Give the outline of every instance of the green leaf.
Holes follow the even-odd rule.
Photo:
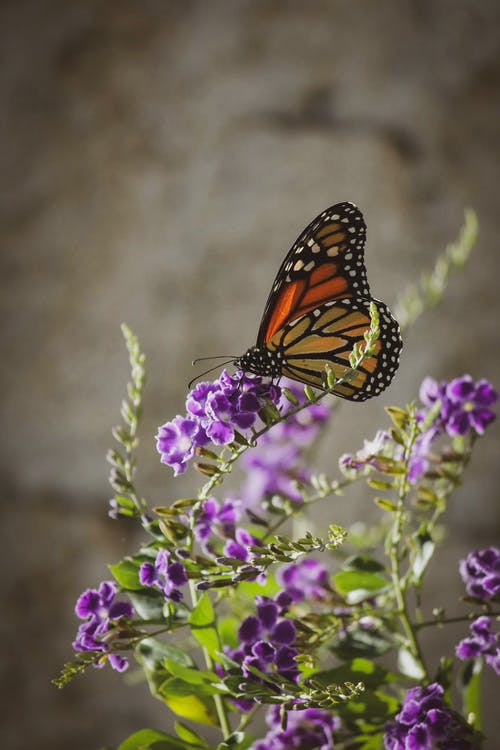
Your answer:
[[[218,661],[220,660],[218,654],[221,649],[218,635],[215,626],[215,614],[210,597],[206,591],[201,597],[191,613],[189,619],[193,635],[198,641],[208,652],[212,658]]]
[[[213,707],[213,701],[197,695],[191,694],[182,695],[176,694],[170,694],[163,697],[166,703],[175,714],[184,718],[206,725],[217,725],[217,719]]]
[[[130,600],[138,616],[144,620],[154,620],[162,618],[165,601],[164,597],[161,592],[149,588],[148,590],[134,591],[128,594]]]
[[[138,590],[144,588],[139,579],[139,575],[140,563],[131,558],[127,558],[117,564],[107,566],[108,567],[118,584],[128,590]]]
[[[398,652],[398,667],[403,674],[411,678],[418,680],[423,679],[424,675],[422,667],[415,659],[411,652],[404,648],[400,648]]]
[[[409,425],[409,417],[408,413],[404,410],[398,407],[390,406],[385,408],[386,413],[387,413],[397,428],[404,429]]]
[[[179,737],[184,741],[199,747],[209,747],[208,743],[197,733],[192,729],[184,724],[180,722],[176,721],[174,725],[175,730]]]
[[[396,512],[398,508],[397,504],[393,501],[387,498],[381,497],[374,497],[374,503],[383,510],[392,513]]]
[[[330,647],[332,652],[340,659],[344,661],[350,661],[358,657],[363,657],[368,659],[372,659],[382,655],[393,648],[393,644],[379,632],[351,628],[344,633],[337,643]]]
[[[481,658],[466,662],[460,676],[462,695],[463,714],[474,729],[480,731],[482,726],[481,713],[481,682],[482,662]]]
[[[425,525],[422,525],[418,532],[413,538],[416,548],[416,550],[413,562],[413,574],[415,582],[418,586],[428,565],[433,555],[435,548],[435,544],[430,533]]]
[[[401,679],[401,676],[382,667],[367,659],[361,658],[355,658],[351,663],[342,665],[338,667],[313,674],[314,680],[326,685],[348,682],[362,682],[367,689],[373,690],[384,684],[388,684],[396,682]]]
[[[219,682],[220,679],[216,673],[206,670],[202,672],[198,669],[185,666],[170,658],[166,658],[164,663],[166,668],[174,677],[178,677],[185,682],[194,685],[201,685],[207,683]]]
[[[180,679],[180,677],[169,677],[162,682],[157,691],[165,698],[172,696],[183,697],[187,695],[207,696],[216,695],[227,692],[222,684],[221,690],[209,682],[199,682],[195,684]]]
[[[343,566],[344,570],[353,570],[372,573],[385,571],[385,568],[383,564],[368,555],[355,555],[346,559]]]
[[[142,641],[137,648],[137,653],[141,661],[148,669],[153,670],[163,669],[166,658],[186,667],[193,667],[194,663],[190,655],[178,647],[171,644],[165,643],[154,638],[149,638]]]
[[[380,725],[395,714],[399,707],[399,703],[397,699],[380,690],[368,691],[348,702],[338,704],[335,708],[335,712],[339,714],[341,718],[345,719],[346,723],[354,721],[357,723],[362,719],[365,726],[369,723]]]
[[[334,576],[334,582],[337,589],[340,593],[346,597],[348,603],[355,604],[373,596],[374,594],[383,590],[389,585],[388,581],[380,575],[376,573],[353,570],[341,571]]]
[[[118,750],[185,750],[186,746],[184,742],[182,742],[171,736],[160,731],[152,729],[142,729],[129,737],[119,746]]]

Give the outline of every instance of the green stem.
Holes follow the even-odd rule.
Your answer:
[[[404,461],[405,472],[401,477],[399,484],[398,503],[394,518],[390,539],[389,556],[391,564],[391,573],[400,622],[406,639],[408,649],[421,670],[426,680],[429,681],[429,677],[420,645],[413,625],[410,619],[406,597],[406,588],[403,584],[401,566],[402,557],[401,546],[405,517],[405,502],[408,492],[408,466],[412,448],[417,436],[416,420],[415,419],[405,448]]]
[[[458,616],[449,618],[442,618],[437,617],[433,620],[429,620],[412,624],[414,629],[419,629],[431,626],[437,626],[470,621],[482,615],[490,617],[500,617],[500,612],[494,612],[487,611],[479,613],[470,613],[467,615]]]
[[[231,729],[229,723],[225,704],[222,696],[216,693],[213,698],[219,722],[219,725],[224,739],[227,739],[231,733]],[[194,582],[191,578],[189,581],[189,587],[193,608],[198,604],[198,593]],[[207,650],[203,647],[203,653],[206,666],[209,671],[213,671],[214,665],[211,657]]]

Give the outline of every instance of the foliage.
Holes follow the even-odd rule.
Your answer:
[[[456,615],[427,609],[424,585],[436,551],[445,538],[440,522],[459,484],[478,440],[494,417],[492,407],[498,396],[490,384],[464,376],[443,384],[426,378],[417,403],[387,408],[384,427],[355,454],[341,456],[336,477],[313,472],[306,458],[334,415],[324,400],[337,383],[331,371],[325,372],[325,390],[321,393],[289,383],[276,386],[238,372],[198,386],[187,397],[186,414],[160,427],[157,444],[163,460],[179,474],[192,462],[205,481],[193,497],[150,507],[135,486],[135,454],[145,378],[145,359],[136,336],[123,326],[132,372],[121,411],[123,424],[112,431],[119,447],[109,452],[112,518],[135,517],[147,535],[141,550],[110,566],[113,579],[83,593],[76,606],[81,623],[74,646],[78,653],[55,682],[60,687],[89,666],[108,664],[122,672],[134,657],[153,694],[176,718],[174,735],[146,727],[125,740],[118,750],[193,750],[211,747],[204,726],[219,729],[218,749],[284,750],[294,747],[360,749],[481,748],[480,679],[482,661],[500,673],[500,648],[492,627],[500,606],[500,552],[493,547],[473,552],[459,565],[467,592]],[[431,273],[401,297],[398,314],[405,328],[442,297],[451,271],[465,265],[478,231],[475,216],[469,212],[459,241],[448,248]],[[328,498],[348,492],[354,483],[363,484],[367,501],[376,503],[380,517],[374,526],[345,530],[334,524]],[[422,630],[471,620],[471,633],[436,665],[423,650]],[[377,310],[372,304],[371,325],[364,343],[352,351],[346,381],[373,351],[380,331]],[[319,533],[284,534],[298,519],[312,525],[311,506],[321,503],[325,520]],[[245,470],[240,493],[235,497],[220,496],[220,487],[238,462]],[[269,730],[264,738],[255,738],[256,716],[266,714]],[[452,706],[450,685],[459,680],[463,705]]]

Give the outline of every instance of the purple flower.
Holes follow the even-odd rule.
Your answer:
[[[200,423],[195,419],[176,416],[173,420],[160,427],[157,436],[157,449],[161,454],[161,461],[173,467],[176,476],[184,472],[190,459],[194,456],[197,447],[205,445],[208,441],[207,437]]]
[[[294,602],[299,602],[305,599],[311,600],[319,600],[323,599],[327,596],[329,587],[329,575],[326,566],[314,559],[305,559],[296,563],[292,563],[278,570],[277,577],[279,582]]]
[[[175,475],[183,473],[196,452],[197,448],[204,447],[210,442],[218,446],[230,444],[235,439],[235,430],[247,431],[253,427],[267,398],[277,404],[281,394],[280,389],[271,384],[263,383],[259,376],[250,376],[238,371],[233,377],[224,370],[218,380],[199,384],[188,394],[186,402],[187,417],[178,416],[160,427],[157,437],[157,448],[161,455],[162,462],[173,467]]]
[[[279,494],[295,502],[302,502],[302,496],[298,485],[306,483],[310,477],[310,473],[304,466],[300,449],[291,443],[279,441],[275,443],[272,435],[274,428],[264,436],[269,439],[259,442],[258,446],[243,457],[242,463],[247,472],[247,477],[242,490],[242,499],[250,508],[265,499]]]
[[[450,436],[464,435],[474,430],[479,435],[484,434],[485,429],[496,417],[490,408],[498,399],[498,393],[488,381],[484,379],[474,382],[470,375],[465,375],[448,383],[444,381],[440,383],[429,377],[422,382],[420,393],[420,400],[428,407],[433,407],[438,400],[441,402],[439,420],[441,424]]]
[[[429,468],[429,455],[431,446],[440,435],[441,431],[439,427],[433,424],[428,429],[421,433],[415,442],[409,461],[409,469],[408,478],[411,484],[415,484],[421,476],[427,472]]]
[[[281,722],[280,707],[276,705],[270,708],[266,717],[266,721],[270,729],[265,738],[253,744],[251,750],[334,750],[333,732],[340,727],[340,720],[335,716],[324,710],[315,708],[287,712],[286,730],[281,728]]]
[[[490,547],[482,550],[477,550],[470,553],[465,560],[460,561],[459,571],[466,586],[467,593],[472,596],[478,599],[485,600],[500,594],[500,550],[494,547]]]
[[[142,585],[150,587],[154,586],[160,589],[167,600],[178,602],[182,600],[183,596],[180,588],[189,581],[185,567],[181,562],[171,561],[169,550],[161,549],[158,553],[154,564],[147,562],[142,564],[139,571],[139,579]]]
[[[235,530],[235,525],[241,517],[240,501],[227,499],[221,504],[212,497],[203,502],[201,510],[197,517],[194,529],[194,533],[197,539],[206,551],[208,550],[207,544],[211,536],[216,533],[223,537],[234,536]]]
[[[117,587],[115,583],[110,581],[103,581],[97,589],[88,589],[80,596],[76,603],[75,612],[80,619],[85,620],[79,627],[76,639],[73,644],[74,649],[82,652],[95,651],[108,652],[111,646],[102,638],[114,625],[120,618],[132,618],[134,610],[130,602],[116,601]],[[111,666],[118,671],[123,671],[129,666],[126,659],[116,654],[110,654],[98,662],[94,666],[102,667],[107,659]]]
[[[228,540],[224,547],[224,552],[225,556],[245,561],[249,560],[251,553],[250,546],[258,546],[261,544],[260,540],[253,536],[245,528],[238,528],[235,532],[234,539]]]
[[[294,645],[296,638],[296,628],[292,619],[280,617],[282,609],[278,603],[267,597],[256,596],[257,608],[256,615],[249,616],[244,619],[238,631],[240,646],[236,649],[228,650],[228,656],[239,663],[245,676],[255,680],[259,679],[252,673],[251,668],[256,668],[263,673],[278,672],[281,676],[294,681],[298,680],[299,672],[296,662],[297,651]],[[244,710],[249,710],[253,704],[247,700],[238,704]]]
[[[443,698],[444,690],[437,682],[425,687],[416,687],[407,691],[401,710],[395,717],[394,721],[386,724],[384,732],[384,742],[386,750],[473,750],[478,747],[477,740],[471,727],[467,725],[463,719],[446,705]]]
[[[487,616],[480,616],[470,624],[471,636],[463,639],[456,647],[456,654],[462,660],[474,659],[479,657],[484,656],[487,663],[500,675],[500,633],[496,634],[492,633],[492,625],[491,618]]]

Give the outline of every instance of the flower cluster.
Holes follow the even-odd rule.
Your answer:
[[[468,594],[478,599],[485,600],[489,599],[500,594],[500,550],[494,547],[490,547],[482,550],[477,550],[469,554],[466,559],[461,561],[459,569]]]
[[[134,610],[130,602],[116,601],[117,589],[116,584],[110,581],[103,581],[97,589],[88,589],[78,598],[75,610],[77,616],[85,621],[79,628],[73,646],[79,652],[99,651],[105,653],[110,650],[109,643],[103,640],[103,636],[107,633],[120,618],[131,618]],[[128,668],[128,661],[118,654],[112,653],[95,663],[95,667],[103,667],[107,659],[114,670],[122,672]]]
[[[157,449],[161,455],[162,462],[173,467],[175,476],[185,471],[197,448],[203,447],[211,442],[216,445],[227,445],[235,440],[235,430],[246,432],[255,424],[258,414],[268,398],[276,405],[282,392],[275,385],[263,383],[260,377],[247,375],[240,371],[231,376],[224,370],[217,381],[199,383],[188,395],[186,402],[187,415],[183,417],[179,415],[159,428],[157,436]]]
[[[187,572],[184,565],[180,562],[171,560],[169,551],[165,549],[160,549],[157,554],[154,564],[147,562],[142,564],[139,571],[139,579],[141,584],[145,586],[159,588],[163,593],[166,599],[174,602],[178,602],[182,600],[183,596],[181,588],[188,580]]]
[[[498,401],[498,393],[487,380],[481,379],[475,383],[468,374],[449,382],[443,381],[439,383],[431,377],[424,378],[419,391],[420,400],[426,408],[420,411],[417,416],[420,423],[424,423],[431,410],[437,408],[438,412],[430,425],[421,433],[416,442],[410,460],[410,481],[414,483],[430,468],[428,458],[432,444],[444,433],[452,437],[463,436],[471,432],[478,435],[483,435],[487,426],[496,418],[490,407]]]
[[[299,672],[296,661],[297,651],[294,646],[296,638],[296,627],[292,620],[281,616],[283,612],[282,602],[289,603],[289,598],[281,596],[278,601],[262,596],[257,596],[257,614],[246,617],[243,621],[238,631],[240,646],[235,649],[228,651],[228,656],[240,664],[246,677],[256,678],[248,667],[253,667],[264,673],[268,673],[274,670],[287,679],[294,681],[298,680]],[[249,709],[253,704],[246,701],[239,707]]]
[[[330,410],[326,406],[319,404],[312,405],[276,425],[261,437],[257,446],[243,457],[242,464],[248,474],[241,493],[242,501],[249,507],[254,506],[264,498],[270,498],[275,494],[299,503],[303,498],[298,485],[307,483],[310,478],[310,472],[304,464],[302,450],[312,442],[317,435],[322,425],[329,418]],[[305,403],[305,396],[301,387],[291,381],[282,378],[281,385],[289,390],[300,404]],[[281,414],[285,415],[292,407],[284,393],[276,404]]]
[[[474,659],[483,656],[488,664],[500,675],[500,633],[492,634],[492,627],[491,618],[487,616],[480,616],[471,624],[470,629],[471,636],[465,638],[460,642],[456,648],[456,653],[459,658],[463,660]]]
[[[478,747],[473,731],[461,718],[446,705],[443,699],[444,689],[436,682],[426,687],[416,687],[407,691],[401,711],[395,716],[395,721],[386,724],[384,735],[385,750],[473,750]]]
[[[333,750],[334,746],[333,737],[333,732],[339,728],[340,720],[335,716],[324,710],[313,708],[287,712],[286,729],[281,728],[280,706],[271,706],[265,721],[271,729],[263,739],[253,744],[251,750],[296,750],[302,748],[307,748],[311,750]]]
[[[425,406],[431,408],[440,400],[438,423],[450,436],[465,435],[472,431],[482,436],[487,426],[495,419],[495,415],[490,408],[498,399],[498,393],[487,380],[482,379],[474,383],[470,375],[465,375],[448,382],[444,381],[440,383],[430,377],[425,378],[421,385],[420,392],[420,399]]]
[[[289,596],[292,601],[297,603],[306,600],[323,600],[327,597],[329,589],[329,574],[326,566],[313,558],[301,560],[283,567],[278,571],[277,576],[278,581]]]

